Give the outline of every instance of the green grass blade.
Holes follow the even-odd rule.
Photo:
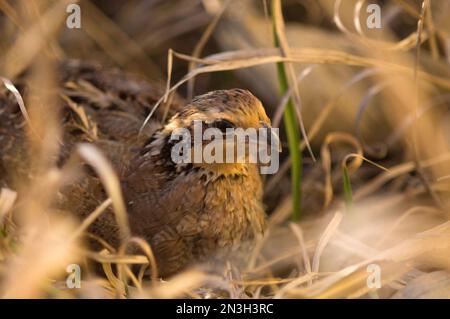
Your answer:
[[[347,213],[349,211],[350,211],[353,205],[353,198],[351,184],[348,171],[347,166],[343,165],[343,183],[344,195],[346,206]]]
[[[292,163],[291,168],[291,176],[293,205],[292,216],[293,221],[299,221],[301,214],[301,196],[302,158],[302,154],[299,148],[300,135],[299,128],[296,116],[296,113],[292,99],[289,99],[284,112],[283,118],[288,141],[288,145]],[[289,86],[284,65],[283,63],[277,63],[277,67],[280,90],[282,95],[287,91]],[[279,41],[275,27],[275,23],[273,20],[274,34],[274,43],[276,47],[279,47]]]

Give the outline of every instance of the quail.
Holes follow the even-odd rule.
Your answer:
[[[181,128],[191,131],[197,121],[205,127],[214,127],[224,134],[227,128],[251,128],[270,127],[270,121],[260,101],[247,90],[237,89],[213,91],[195,98],[187,103],[177,96],[173,98],[169,109],[160,108],[142,134],[138,134],[138,130],[155,102],[164,93],[160,84],[147,82],[123,72],[104,69],[96,65],[75,61],[66,61],[59,66],[60,87],[63,97],[60,102],[63,110],[61,120],[64,131],[64,139],[56,165],[62,166],[69,157],[76,143],[87,142],[95,144],[112,163],[120,179],[132,235],[144,238],[150,245],[155,255],[160,276],[167,277],[194,263],[205,261],[216,255],[230,255],[263,234],[266,218],[262,201],[263,189],[258,163],[178,163],[173,160],[171,150],[173,146],[172,133]],[[20,113],[13,97],[7,91],[0,91],[0,145],[2,152],[0,163],[0,185],[14,188],[14,181],[10,172],[26,171],[26,161],[22,160],[26,151]],[[60,207],[82,219],[89,215],[107,196],[95,172],[86,169],[81,179],[61,189],[62,197]],[[99,217],[87,230],[116,247],[119,243],[118,227],[111,209]],[[79,122],[79,107],[86,116],[83,129]],[[85,126],[96,127],[90,134]]]

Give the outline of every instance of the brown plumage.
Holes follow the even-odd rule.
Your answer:
[[[94,66],[71,61],[60,66],[64,109],[63,115],[64,143],[58,165],[64,165],[76,142],[87,141],[96,144],[112,162],[120,178],[126,204],[132,234],[146,239],[154,250],[160,274],[168,276],[193,263],[238,250],[244,243],[251,242],[264,231],[265,215],[262,203],[262,184],[257,164],[241,163],[215,164],[176,164],[170,158],[171,143],[170,137],[173,130],[179,128],[191,129],[195,120],[200,120],[207,126],[214,126],[223,123],[245,129],[271,125],[260,101],[247,91],[239,89],[214,91],[197,97],[185,106],[180,98],[175,97],[170,109],[173,114],[163,127],[158,124],[164,116],[164,108],[160,109],[141,137],[137,138],[137,132],[151,106],[163,93],[159,85],[147,83],[117,71],[106,71]],[[0,127],[0,146],[3,150],[0,165],[0,183],[14,188],[10,172],[25,169],[17,157],[25,152],[20,115],[14,100],[7,92],[0,95],[1,112],[0,121],[7,124]],[[92,171],[86,170],[84,177],[63,189],[60,207],[84,218],[107,197],[100,182]],[[118,230],[112,211],[108,210],[88,230],[115,246],[119,243]],[[82,107],[88,115],[92,126],[97,127],[96,133],[85,133],[77,121],[76,107]]]

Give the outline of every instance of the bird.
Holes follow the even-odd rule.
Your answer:
[[[57,165],[64,166],[78,142],[89,142],[98,147],[113,165],[119,178],[126,207],[131,234],[147,240],[155,256],[159,275],[164,278],[169,277],[192,265],[206,262],[216,256],[230,256],[253,245],[256,239],[262,236],[266,227],[266,215],[263,202],[263,182],[258,163],[251,162],[211,163],[200,162],[180,163],[174,161],[171,151],[175,143],[171,138],[176,130],[183,129],[193,132],[195,123],[201,123],[203,129],[214,128],[225,137],[229,128],[271,128],[271,123],[260,100],[247,90],[241,89],[216,90],[198,96],[187,102],[177,95],[173,97],[169,108],[158,110],[141,135],[137,133],[154,103],[165,92],[162,85],[146,81],[118,70],[105,69],[96,64],[70,60],[60,64],[58,71],[61,84],[62,124],[64,136]],[[0,117],[3,124],[0,130],[0,146],[4,150],[0,163],[0,185],[13,187],[10,173],[27,163],[19,158],[20,154],[26,153],[23,130],[17,105],[12,97],[0,91],[0,104],[4,105]],[[82,178],[61,188],[62,196],[58,203],[59,207],[82,220],[108,197],[100,181],[93,170],[85,169]],[[116,248],[120,243],[119,229],[116,223],[113,212],[111,207],[92,223],[88,231]]]

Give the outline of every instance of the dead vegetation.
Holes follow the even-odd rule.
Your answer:
[[[77,1],[18,1],[0,0],[0,95],[7,95],[18,103],[27,124],[24,130],[30,144],[32,182],[14,189],[1,184],[0,203],[0,297],[63,298],[138,298],[222,298],[405,298],[450,297],[450,178],[449,128],[450,50],[449,0],[427,1],[398,0],[382,1],[382,29],[366,28],[368,1],[302,0],[281,1],[284,17],[278,14],[273,17],[280,27],[281,48],[273,48],[271,1],[176,0],[172,1],[81,1],[82,29],[68,29],[65,25],[67,4]],[[265,180],[269,228],[240,272],[231,263],[223,274],[213,274],[191,269],[165,281],[159,281],[151,248],[143,239],[130,237],[121,190],[110,163],[90,144],[79,145],[74,152],[74,161],[84,160],[97,172],[109,197],[81,223],[62,216],[52,207],[59,190],[74,172],[72,163],[59,169],[52,160],[58,153],[61,133],[56,102],[62,96],[55,88],[55,64],[65,58],[93,60],[153,79],[167,82],[167,89],[153,108],[163,107],[173,91],[187,97],[213,89],[236,87],[248,88],[263,101],[274,123],[278,124],[291,95],[308,137],[298,145],[304,156],[301,195],[290,192],[290,153],[285,146],[279,171]],[[92,251],[83,246],[87,227],[112,204],[123,239],[118,251],[97,237],[104,250]],[[76,263],[83,266],[81,289],[69,289],[66,285],[66,266]],[[280,95],[275,63],[290,64],[289,87],[284,96]],[[69,105],[79,117],[77,125],[96,138],[97,127],[76,103]],[[302,214],[300,222],[291,222],[293,196],[302,196]],[[26,80],[30,90],[21,93],[14,83],[25,70],[32,70]],[[376,289],[368,283],[375,268],[380,270],[381,288]],[[138,245],[141,254],[126,255],[126,246]],[[101,265],[104,277],[92,269],[92,263]],[[84,88],[94,95],[99,94],[94,88]],[[315,159],[307,151],[308,141]]]

